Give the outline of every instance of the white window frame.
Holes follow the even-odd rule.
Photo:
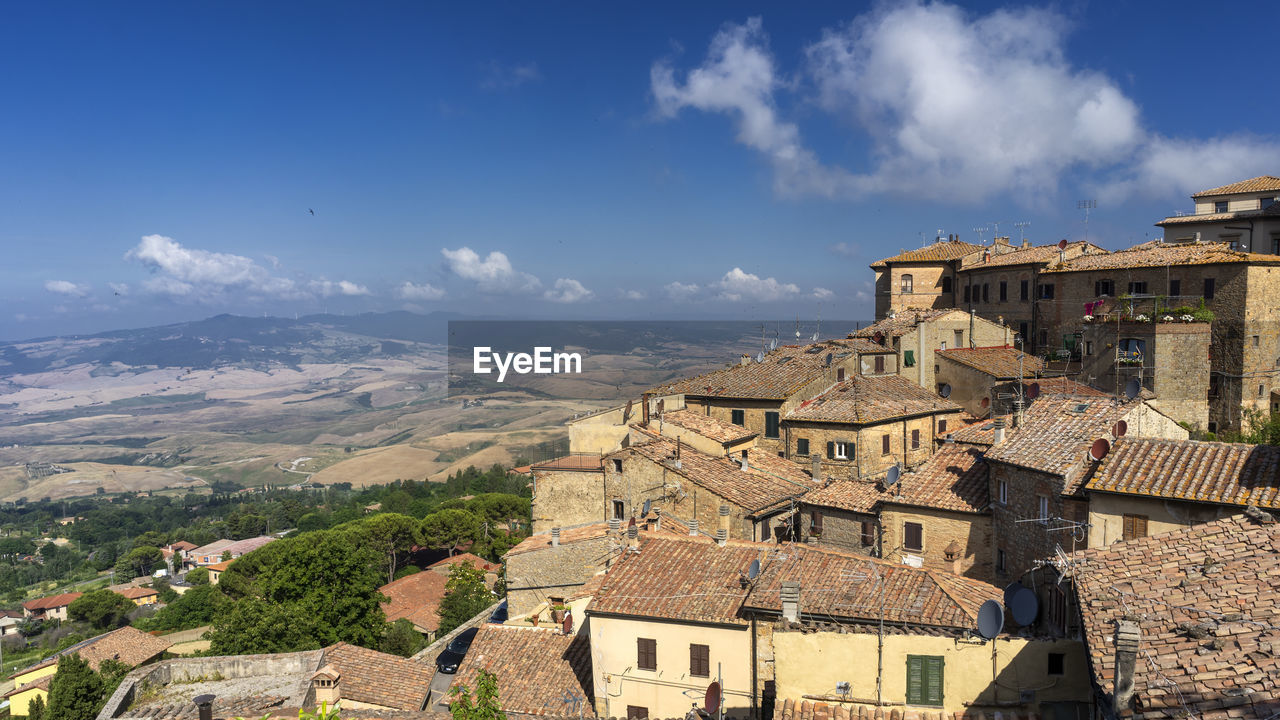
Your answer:
[[[1037,495],[1037,501],[1038,515],[1037,520],[1043,525],[1048,525],[1049,521],[1049,499],[1047,495]]]
[[[848,454],[848,443],[843,441],[834,441],[833,456],[834,459],[845,460],[849,459]]]
[[[1008,484],[1006,480],[1000,479],[998,482],[997,490],[998,502],[1003,505],[1007,505],[1008,501]]]

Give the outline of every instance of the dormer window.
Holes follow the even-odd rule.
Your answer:
[[[1264,209],[1275,203],[1277,197],[1271,196],[1267,197],[1260,198],[1259,203],[1259,209]]]
[[[1228,212],[1228,201],[1215,201],[1214,204],[1214,213],[1224,213]]]

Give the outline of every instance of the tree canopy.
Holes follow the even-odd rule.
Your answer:
[[[451,567],[446,586],[446,593],[437,612],[441,618],[437,633],[442,636],[463,624],[495,602],[494,596],[485,584],[484,572],[467,562],[458,562]]]
[[[113,629],[126,624],[126,616],[137,607],[133,601],[113,591],[104,588],[83,594],[68,606],[68,616],[72,619],[88,622],[97,630]]]

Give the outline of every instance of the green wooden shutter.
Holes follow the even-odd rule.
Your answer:
[[[905,350],[903,360],[904,367],[913,367],[915,363],[913,350]]]
[[[941,707],[943,705],[944,667],[944,659],[939,656],[929,656],[907,655],[907,704]]]
[[[943,706],[943,676],[944,658],[937,656],[925,658],[924,668],[925,672],[924,705]]]
[[[827,444],[827,459],[834,459],[834,442],[829,441]]]
[[[924,656],[907,655],[907,694],[906,703],[912,705],[918,705],[923,704],[924,670]]]

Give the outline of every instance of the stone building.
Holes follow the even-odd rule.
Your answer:
[[[740,362],[725,369],[659,386],[647,393],[641,408],[648,408],[651,400],[662,399],[669,409],[679,407],[742,427],[757,435],[755,446],[779,456],[785,456],[786,447],[781,430],[781,420],[787,412],[853,375],[889,375],[898,373],[896,356],[893,350],[864,339],[829,340],[802,346],[783,345],[763,356],[760,362],[744,354]],[[647,422],[651,419],[646,415],[641,422]]]
[[[955,309],[913,310],[896,311],[873,324],[850,335],[869,340],[892,348],[897,353],[899,374],[924,388],[934,389],[934,351],[965,347],[1008,345],[1014,340],[1008,327],[971,313]]]
[[[1211,330],[1209,322],[1184,322],[1176,318],[1169,322],[1138,322],[1123,319],[1085,324],[1081,341],[1081,377],[1088,378],[1093,385],[1116,395],[1122,394],[1131,380],[1139,380],[1140,386],[1154,393],[1152,405],[1176,420],[1201,429],[1207,428],[1209,418],[1210,360]]]
[[[1261,176],[1192,194],[1195,210],[1189,214],[1180,214],[1169,217],[1155,224],[1164,230],[1166,241],[1185,241],[1224,242],[1234,249],[1261,254],[1280,255],[1280,178],[1272,176]]]
[[[959,424],[960,407],[909,380],[897,375],[871,376],[854,375],[787,413],[782,422],[787,457],[802,464],[820,466],[823,478],[865,478],[880,476],[895,464],[908,468],[923,463],[933,454],[936,439]]]
[[[936,381],[938,393],[949,392],[948,399],[976,417],[984,417],[993,414],[1006,414],[1014,410],[1014,400],[1022,384],[1021,397],[1026,401],[1031,380],[1043,376],[1048,370],[1046,363],[1035,355],[1009,346],[946,349],[936,353]]]
[[[1069,551],[1087,546],[1088,507],[1081,490],[1096,459],[1090,455],[1099,440],[1109,443],[1124,435],[1186,440],[1187,431],[1141,398],[1130,400],[1091,396],[1055,395],[1040,398],[1025,412],[1020,426],[1008,432],[996,427],[994,443],[984,456],[990,468],[990,497],[992,502],[994,566],[997,578],[1018,578],[1038,561],[1054,557],[1056,547]]]
[[[885,318],[892,312],[914,309],[956,308],[956,273],[953,261],[963,256],[982,251],[984,246],[961,241],[953,236],[944,241],[940,236],[935,243],[919,249],[901,252],[897,255],[877,261],[870,266],[875,274],[875,307],[877,319]]]
[[[601,455],[583,454],[558,458],[532,466],[532,533],[548,532],[554,526],[570,526],[605,520],[609,517],[606,508],[603,466]]]
[[[508,613],[512,619],[526,616],[549,604],[562,604],[596,575],[606,570],[616,558],[624,544],[621,525],[597,522],[585,526],[556,528],[552,532],[535,534],[508,550],[503,559],[506,570]]]
[[[1127,437],[1118,438],[1084,484],[1089,506],[1089,547],[1097,547],[1170,531],[1240,513],[1251,505],[1271,511],[1280,510],[1280,448],[1274,446]]]
[[[1086,314],[1097,320],[1114,320],[1114,316],[1151,319],[1183,314],[1203,306],[1212,313],[1208,430],[1239,429],[1244,410],[1267,411],[1278,401],[1276,373],[1280,366],[1280,306],[1274,300],[1280,292],[1280,256],[1245,253],[1222,243],[1165,243],[1156,241],[1108,254],[1085,255],[1041,271],[1042,292],[1052,297],[1035,302],[1042,344],[1056,345],[1056,338],[1067,338],[1083,332]],[[1094,316],[1100,303],[1110,316]]]

